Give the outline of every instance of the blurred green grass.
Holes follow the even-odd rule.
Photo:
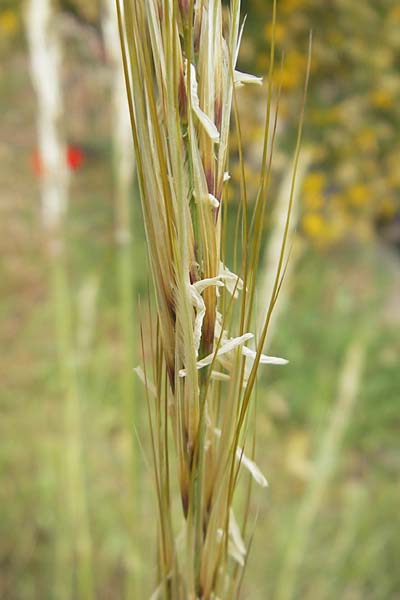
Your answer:
[[[273,598],[302,498],[306,492],[312,466],[329,422],[329,417],[337,399],[338,380],[347,349],[356,336],[366,336],[367,357],[358,399],[345,437],[340,459],[316,518],[299,573],[295,597],[313,600],[340,598],[347,599],[395,600],[400,594],[398,514],[400,451],[399,446],[400,266],[398,254],[377,238],[367,242],[347,240],[321,252],[307,244],[288,284],[288,302],[281,315],[272,346],[274,354],[287,357],[291,364],[283,370],[267,370],[257,392],[258,424],[257,460],[270,483],[269,490],[255,493],[254,512],[260,511],[243,594],[252,600]],[[0,233],[1,362],[0,435],[0,597],[9,600],[56,599],[60,516],[64,512],[65,492],[60,484],[59,467],[63,451],[63,395],[58,378],[55,340],[45,247],[40,226],[38,183],[30,167],[30,156],[35,146],[35,105],[22,46],[10,46],[6,69],[2,61],[0,75],[1,143],[0,186],[2,190]],[[80,329],[79,293],[93,275],[99,284],[94,337],[89,356],[80,367],[85,478],[94,551],[96,598],[122,599],[129,543],[127,521],[130,502],[127,472],[127,441],[118,381],[121,364],[122,342],[118,324],[118,302],[109,129],[109,106],[104,69],[95,57],[86,55],[82,64],[68,62],[67,130],[72,141],[85,147],[86,163],[72,179],[71,208],[67,224],[68,268],[74,304],[74,327]],[[136,293],[147,294],[146,257],[137,201],[133,216],[135,241]],[[145,467],[139,499],[144,517],[138,545],[154,543],[149,478]],[[143,566],[147,583],[152,578],[148,547]]]

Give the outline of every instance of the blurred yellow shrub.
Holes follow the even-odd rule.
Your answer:
[[[376,222],[389,221],[399,214],[400,178],[400,79],[397,74],[400,55],[400,38],[397,31],[400,21],[400,9],[396,0],[364,0],[332,0],[328,3],[317,0],[279,0],[275,37],[278,53],[274,82],[282,85],[281,116],[284,121],[285,138],[284,145],[294,138],[304,77],[309,31],[313,31],[312,71],[307,106],[305,141],[314,148],[311,170],[303,183],[301,224],[303,233],[319,245],[334,242],[345,236],[372,236]],[[253,30],[253,52],[247,51],[246,62],[255,63],[260,73],[267,71],[269,58],[268,48],[272,37],[272,25],[265,26],[265,21],[271,21],[273,0],[249,0],[244,3],[249,16],[248,27]],[[283,68],[278,67],[283,56]],[[244,136],[248,130],[243,126]]]

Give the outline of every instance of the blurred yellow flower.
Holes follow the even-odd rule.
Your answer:
[[[371,102],[374,107],[382,109],[386,109],[391,108],[394,104],[394,96],[390,91],[382,89],[373,91],[370,95]]]
[[[1,32],[10,36],[16,33],[18,29],[18,18],[15,12],[9,9],[0,12],[0,30]]]
[[[326,180],[326,176],[323,172],[319,171],[315,171],[307,175],[305,178],[303,185],[305,194],[316,194],[321,193],[325,185]]]
[[[283,25],[278,23],[277,23],[275,27],[275,40],[278,44],[279,43],[283,41],[285,37],[285,29]],[[268,40],[272,39],[273,28],[271,23],[265,27],[265,35]]]
[[[320,214],[316,212],[309,212],[304,215],[302,221],[302,228],[306,235],[312,238],[318,238],[323,237],[326,231],[326,228],[324,220]]]
[[[307,209],[314,211],[319,209],[323,207],[324,202],[323,191],[326,181],[326,177],[324,173],[318,171],[311,173],[305,178],[303,186],[304,198],[304,203]]]
[[[354,206],[359,207],[369,203],[371,199],[371,194],[369,188],[364,184],[355,184],[349,188],[347,193],[350,203]]]
[[[377,140],[375,130],[369,127],[364,129],[357,135],[356,140],[357,143],[360,148],[365,151],[372,151],[376,149],[377,145]]]
[[[306,57],[298,52],[293,50],[287,53],[282,70],[279,68],[276,69],[275,78],[277,84],[281,84],[284,90],[288,90],[293,88],[300,87],[305,78],[305,73]]]

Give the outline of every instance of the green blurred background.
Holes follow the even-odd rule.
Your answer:
[[[400,597],[399,475],[400,465],[400,253],[400,6],[396,0],[278,0],[277,57],[284,53],[283,67],[275,73],[282,86],[279,133],[273,177],[271,209],[266,218],[266,261],[277,199],[293,152],[306,64],[309,32],[313,31],[312,63],[303,148],[305,167],[299,185],[292,261],[270,342],[272,353],[290,359],[288,368],[267,370],[257,390],[257,460],[270,483],[268,490],[255,490],[253,514],[258,515],[242,597],[251,599],[392,600]],[[154,576],[154,510],[146,450],[145,404],[141,387],[128,377],[137,360],[137,297],[146,298],[148,282],[145,251],[137,191],[132,185],[130,218],[133,242],[123,257],[115,238],[116,209],[111,136],[111,93],[113,73],[104,48],[100,4],[94,0],[60,0],[55,8],[63,46],[64,134],[72,153],[70,205],[65,224],[66,254],[61,273],[51,269],[41,220],[36,132],[36,101],[30,79],[22,4],[13,0],[0,0],[0,272],[0,362],[0,598],[9,600],[90,599],[89,592],[80,595],[76,572],[81,558],[88,560],[91,596],[97,599],[148,598]],[[271,34],[271,1],[249,0],[243,4],[248,16],[240,62],[243,68],[260,76],[267,72]],[[266,90],[250,89],[239,93],[249,191],[257,180],[258,155],[262,137],[262,101]],[[65,386],[60,367],[54,291],[57,287],[65,292],[67,321],[64,329],[79,392],[73,429],[65,407]],[[141,475],[132,485],[126,389],[134,394],[137,430],[143,449],[134,448]],[[79,490],[71,489],[62,467],[70,450],[77,461]],[[146,592],[128,593],[129,573],[140,569]],[[75,507],[76,531],[65,520],[66,505]],[[124,325],[124,311],[131,301],[134,308]],[[232,162],[233,187],[240,173]]]

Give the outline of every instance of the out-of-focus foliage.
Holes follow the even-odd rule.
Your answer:
[[[280,117],[284,127],[286,142],[292,140],[298,121],[299,106],[307,59],[308,36],[313,31],[312,71],[307,101],[306,143],[313,147],[312,166],[304,182],[302,198],[302,232],[318,246],[328,245],[348,236],[370,237],[376,225],[393,222],[400,209],[400,170],[398,165],[400,153],[400,35],[400,7],[396,0],[367,0],[360,2],[345,0],[278,0],[278,15],[275,33],[278,54],[274,78],[277,85],[281,85]],[[246,30],[252,34],[246,36],[241,61],[260,75],[265,75],[269,65],[269,47],[272,35],[272,0],[243,0],[243,9],[248,15]],[[14,39],[21,28],[20,2],[13,3],[6,0],[0,14],[0,47]],[[100,0],[58,0],[62,9],[88,24],[95,25],[100,18]],[[262,138],[261,120],[253,117],[260,112],[257,100],[246,92],[243,119],[248,114],[249,123],[242,127],[243,144],[248,149],[250,139],[256,147],[257,140]],[[251,158],[248,162],[250,183],[253,171],[258,172],[258,164]],[[234,180],[241,178],[232,165]],[[279,66],[282,54],[284,58],[283,69]]]
[[[307,116],[306,143],[311,143],[314,149],[312,167],[304,182],[302,229],[318,245],[334,242],[348,235],[370,237],[374,224],[393,220],[399,209],[400,177],[399,163],[400,89],[399,67],[400,63],[400,5],[394,0],[365,0],[361,3],[347,0],[279,0],[275,34],[279,56],[284,54],[284,65],[281,73],[279,67],[280,56],[275,74],[276,81],[282,84],[281,113],[289,139],[298,121],[299,102],[307,56],[308,35],[313,31],[312,71],[307,103]],[[247,49],[246,61],[256,66],[258,74],[267,72],[269,58],[269,45],[272,34],[271,22],[272,0],[249,0],[244,4],[249,16],[248,25],[253,34],[252,43]]]
[[[14,42],[21,29],[20,16],[18,10],[17,12],[10,1],[10,3],[4,2],[0,9],[0,52]]]
[[[92,23],[96,22],[99,18],[100,10],[100,0],[60,0],[60,4],[63,10],[68,10],[75,14],[82,19]]]

